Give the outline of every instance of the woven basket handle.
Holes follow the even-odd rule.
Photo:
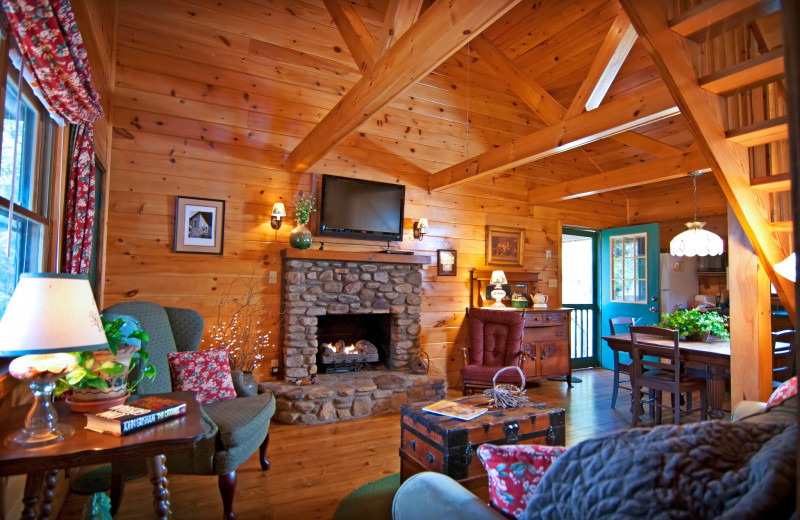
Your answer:
[[[522,383],[521,384],[520,389],[523,390],[525,389],[525,377],[523,371],[517,366],[507,366],[497,371],[493,378],[493,386],[496,387],[497,385],[497,377],[503,372],[510,369],[514,369],[517,370],[521,378]]]

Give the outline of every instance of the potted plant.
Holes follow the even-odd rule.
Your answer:
[[[730,336],[726,326],[727,318],[714,311],[702,312],[697,309],[681,309],[663,316],[658,326],[679,330],[681,336],[693,341],[706,341],[710,335],[726,339]]]
[[[147,351],[140,346],[141,342],[150,340],[146,333],[133,327],[122,318],[108,320],[101,315],[101,319],[109,347],[104,350],[74,353],[78,363],[75,369],[57,381],[54,395],[59,396],[69,390],[73,391],[69,401],[71,406],[82,411],[90,411],[104,408],[125,400],[143,378],[154,379],[157,369],[148,361],[149,357]],[[144,367],[139,378],[134,381],[128,381],[128,372],[139,363]]]
[[[300,249],[306,249],[310,247],[312,242],[312,235],[306,226],[310,218],[310,214],[316,211],[314,198],[310,195],[305,195],[301,190],[293,201],[298,225],[291,231],[289,243],[292,247]]]

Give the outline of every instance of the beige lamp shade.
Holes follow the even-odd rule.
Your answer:
[[[105,349],[108,345],[89,282],[86,276],[48,273],[22,274],[0,323],[0,356],[19,356],[27,354],[41,354]]]
[[[271,216],[276,217],[285,217],[286,215],[285,207],[283,203],[277,202],[273,205]]]
[[[501,270],[497,270],[492,272],[490,284],[508,284],[507,279],[504,273],[505,272]]]

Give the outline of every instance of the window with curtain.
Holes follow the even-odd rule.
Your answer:
[[[8,73],[0,83],[0,92],[5,92],[2,137],[0,144],[0,316],[4,312],[8,301],[13,293],[21,273],[42,271],[46,259],[49,231],[47,210],[49,201],[49,188],[52,176],[53,146],[55,126],[39,100],[35,97],[25,81],[19,86],[19,70],[12,65],[8,53],[0,58],[6,60]],[[12,225],[8,227],[9,211],[9,201],[12,191],[12,176],[14,185],[14,202]],[[7,252],[9,239],[9,228],[11,233],[10,248]]]

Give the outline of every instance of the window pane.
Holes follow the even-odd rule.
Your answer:
[[[635,291],[634,293],[635,287],[633,280],[624,280],[624,301],[635,301]]]
[[[35,164],[38,128],[38,114],[29,102],[23,97],[20,106],[19,137],[16,141],[17,148],[16,175],[16,181],[14,202],[28,209],[34,210],[33,205],[35,174]],[[14,156],[15,134],[17,127],[17,96],[18,90],[12,82],[8,80],[7,85],[4,115],[0,169],[0,195],[8,199],[11,195],[12,173],[14,169]]]
[[[624,256],[626,257],[630,257],[634,256],[634,240],[630,237],[625,237],[624,246]]]
[[[636,300],[641,301],[646,300],[647,290],[646,284],[646,280],[637,280],[637,289]]]
[[[644,278],[646,275],[646,258],[637,258],[637,264],[635,276],[637,278]]]
[[[613,282],[613,289],[612,300],[616,301],[620,301],[623,299],[622,282],[618,280]]]
[[[15,213],[12,228],[11,255],[6,257],[6,252],[8,232],[8,212],[4,211],[0,213],[0,316],[4,311],[22,272],[41,272],[41,265],[43,241],[43,226],[37,223],[21,217]]]
[[[616,237],[612,239],[612,256],[615,257],[621,257],[622,255],[622,242],[621,238],[616,238]]]
[[[636,241],[635,256],[646,256],[646,240],[644,235],[636,236],[635,243]]]
[[[624,259],[625,279],[630,279],[636,277],[635,272],[635,259]]]

